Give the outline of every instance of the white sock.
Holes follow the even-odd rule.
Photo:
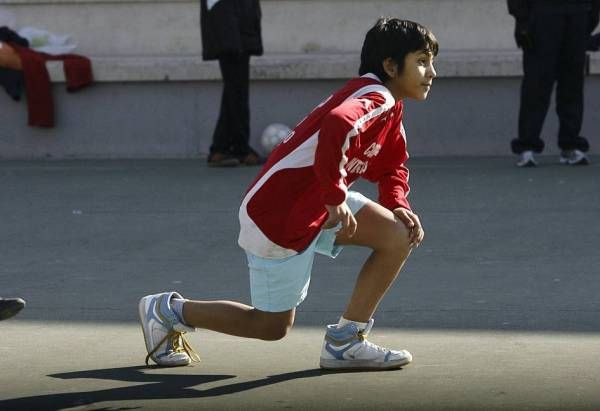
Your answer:
[[[337,327],[340,328],[348,324],[352,323],[356,325],[359,330],[363,330],[366,328],[367,324],[367,323],[358,322],[349,320],[345,318],[342,316],[339,321]]]
[[[183,299],[172,298],[170,302],[172,308],[175,313],[180,321],[185,324],[186,324],[184,320],[183,313],[183,304],[189,300]]]

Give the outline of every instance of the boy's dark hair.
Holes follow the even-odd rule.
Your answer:
[[[392,58],[398,65],[400,73],[404,70],[404,60],[407,54],[418,51],[424,51],[434,56],[438,55],[438,43],[432,32],[420,24],[411,21],[388,17],[381,17],[373,27],[367,32],[361,53],[361,62],[359,70],[359,76],[370,72],[375,74],[383,81],[390,79],[383,67],[383,61],[387,58]]]

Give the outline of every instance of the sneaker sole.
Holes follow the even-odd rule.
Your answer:
[[[588,160],[584,158],[576,162],[569,162],[569,165],[574,166],[585,166],[589,165],[589,160]]]
[[[145,323],[146,325],[146,305],[145,303],[148,297],[143,297],[138,304],[138,311],[140,322],[140,324],[142,331],[147,352],[150,352],[153,348],[154,347],[149,348],[149,342],[144,325]],[[156,362],[155,358],[153,357],[149,357],[155,362]]]
[[[577,161],[573,162],[569,160],[564,158],[560,158],[559,163],[560,161],[560,164],[572,166],[585,166],[590,164],[589,160],[585,157]]]
[[[324,369],[333,370],[385,370],[398,369],[406,365],[410,364],[412,360],[407,358],[402,360],[392,361],[383,363],[379,363],[368,360],[348,360],[326,359],[320,359],[320,368]]]

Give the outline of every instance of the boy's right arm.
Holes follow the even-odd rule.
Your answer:
[[[387,99],[382,93],[373,92],[345,102],[326,115],[322,122],[315,155],[314,170],[320,185],[323,203],[327,209],[329,216],[323,228],[333,228],[341,221],[342,229],[337,233],[344,233],[350,236],[356,231],[356,221],[346,203],[347,188],[345,184],[345,178],[347,174],[344,168],[348,160],[346,153],[350,145],[351,139],[355,138],[372,124],[378,117],[392,106],[394,102]]]
[[[356,98],[348,100],[331,111],[323,118],[315,154],[314,171],[321,188],[322,200],[324,204],[337,206],[345,201],[347,190],[345,183],[346,172],[344,168],[348,161],[346,154],[352,140],[367,129],[379,116],[393,106],[393,102],[388,101],[385,96],[377,92],[372,92]]]

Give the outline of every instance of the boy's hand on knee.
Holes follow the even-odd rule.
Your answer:
[[[409,231],[409,240],[411,248],[415,248],[419,246],[422,241],[424,237],[424,231],[419,218],[416,214],[409,210],[401,207],[393,210],[393,212],[405,225]]]
[[[335,233],[338,235],[344,235],[348,237],[352,237],[356,231],[357,223],[355,218],[352,212],[345,202],[344,202],[336,206],[325,205],[329,215],[323,226],[323,229],[328,229],[336,227],[340,222],[343,226]]]

